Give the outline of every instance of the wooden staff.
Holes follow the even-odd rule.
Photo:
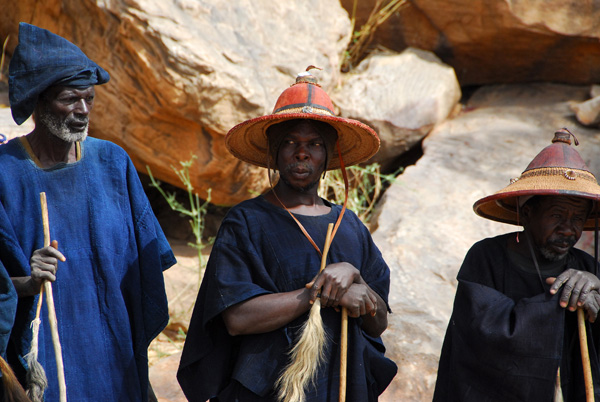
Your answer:
[[[320,364],[324,358],[325,331],[320,313],[321,308],[320,299],[317,298],[311,308],[309,313],[309,317],[301,329],[301,334],[296,344],[290,351],[290,362],[275,384],[278,389],[278,400],[284,402],[303,402],[305,399],[304,389],[309,382],[314,381],[314,376]],[[320,272],[325,268],[327,255],[330,247],[334,225],[329,223],[326,238],[321,260]]]
[[[339,402],[345,402],[346,400],[347,369],[348,337],[348,312],[346,307],[342,307],[341,316],[340,355],[340,373],[339,396]]]
[[[40,292],[40,297],[42,297],[42,293],[45,292],[49,321],[57,368],[59,391],[59,402],[67,402],[66,385],[62,355],[62,350],[59,338],[58,328],[56,314],[53,297],[52,286],[49,281],[43,281],[43,288]],[[42,211],[42,215],[44,235],[44,247],[50,246],[50,238],[48,212],[46,196],[45,192],[40,192],[40,199]]]
[[[580,346],[584,376],[586,393],[586,402],[594,402],[594,390],[589,355],[586,329],[584,312],[582,308],[578,308],[577,311],[578,323]]]

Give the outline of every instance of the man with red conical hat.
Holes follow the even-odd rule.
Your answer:
[[[469,250],[458,274],[458,284],[453,310],[441,353],[434,402],[453,401],[475,402],[540,401],[587,401],[579,339],[576,309],[581,307],[585,311],[590,360],[596,398],[600,397],[599,377],[600,323],[597,319],[600,302],[597,262],[592,256],[574,247],[584,230],[597,230],[598,202],[600,195],[600,186],[579,155],[571,146],[571,134],[565,128],[556,132],[552,144],[541,151],[517,180],[505,188],[476,202],[473,208],[478,215],[496,221],[523,226],[523,231],[501,235],[478,242]]]
[[[189,401],[277,401],[276,382],[288,362],[288,353],[296,341],[313,303],[320,292],[321,315],[327,335],[324,363],[319,367],[314,381],[305,390],[305,401],[338,401],[340,308],[346,307],[349,315],[347,401],[361,402],[376,401],[396,373],[396,365],[385,357],[380,335],[387,327],[389,280],[389,269],[366,228],[353,213],[323,199],[317,193],[319,181],[325,171],[365,161],[379,149],[379,139],[372,129],[360,122],[335,116],[332,102],[311,74],[302,73],[296,83],[281,94],[272,114],[243,122],[230,130],[226,138],[228,149],[240,160],[279,171],[280,178],[275,186],[265,194],[243,202],[232,208],[222,223],[213,247],[193,313],[178,373],[178,379]],[[341,221],[328,254],[328,266],[319,274],[321,258],[318,250],[324,245],[328,224]]]

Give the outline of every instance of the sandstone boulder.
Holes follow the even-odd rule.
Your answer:
[[[381,149],[370,162],[379,162],[386,171],[387,165],[393,165],[394,159],[408,150],[423,139],[436,124],[443,122],[456,107],[461,96],[461,91],[453,69],[442,63],[433,53],[416,49],[410,48],[399,54],[391,53],[377,54],[367,58],[354,70],[343,77],[343,84],[332,96],[342,116],[360,120],[368,124],[376,130],[381,140]]]
[[[590,94],[591,98],[583,101],[584,102],[570,102],[571,110],[574,112],[578,122],[586,126],[593,126],[597,127],[600,123],[600,85],[593,85],[590,90]]]
[[[381,46],[400,52],[408,46],[432,51],[446,63],[453,67],[462,86],[488,84],[530,82],[554,82],[576,84],[590,84],[600,82],[600,29],[597,24],[600,8],[596,3],[584,2],[567,2],[558,0],[410,0],[375,31],[372,47]],[[357,1],[355,31],[365,23],[378,0]],[[342,5],[352,14],[354,0],[341,0]]]
[[[294,82],[296,74],[311,64],[323,68],[319,81],[326,88],[336,81],[341,56],[349,38],[350,26],[347,14],[336,0],[276,2],[264,0],[252,1],[162,0],[62,1],[9,0],[4,2],[0,16],[0,38],[11,37],[7,49],[9,57],[17,42],[18,22],[25,21],[50,30],[72,41],[111,74],[111,82],[97,89],[97,102],[92,117],[91,135],[113,141],[127,150],[138,170],[145,172],[148,164],[157,178],[175,185],[182,186],[171,167],[188,160],[195,154],[198,158],[193,167],[192,184],[205,198],[207,188],[212,188],[212,201],[217,204],[233,204],[249,197],[249,190],[260,191],[267,186],[263,169],[254,168],[233,158],[225,148],[223,138],[230,128],[246,119],[269,113],[281,91]]]

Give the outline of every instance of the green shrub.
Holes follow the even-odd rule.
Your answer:
[[[175,193],[167,193],[161,186],[161,182],[155,179],[152,174],[149,166],[146,167],[151,181],[151,186],[157,189],[167,202],[171,209],[189,218],[189,222],[196,242],[187,244],[197,250],[199,262],[199,284],[202,279],[203,274],[206,263],[203,258],[202,251],[206,246],[211,244],[214,239],[210,239],[206,242],[202,242],[205,223],[205,218],[211,198],[211,188],[207,190],[207,199],[203,201],[199,197],[195,191],[190,179],[190,169],[194,161],[197,157],[194,154],[189,161],[180,161],[181,168],[177,168],[171,165],[171,167],[176,174],[187,191],[188,195],[188,206],[177,200]]]

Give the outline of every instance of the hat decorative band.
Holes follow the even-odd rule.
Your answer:
[[[278,101],[273,112],[275,115],[283,113],[312,113],[330,116],[335,116],[334,112],[327,106],[331,105],[331,101],[324,91],[318,85],[312,84],[307,85],[305,81],[303,80],[291,86],[293,87],[296,85],[301,84],[301,88],[298,93],[305,98],[300,102],[294,102],[292,98],[285,98],[291,101],[279,106],[280,102]]]
[[[540,177],[540,178],[552,176],[562,176],[569,180],[583,179],[591,182],[597,184],[595,177],[592,173],[582,170],[572,169],[561,167],[552,167],[548,168],[544,168],[534,169],[527,171],[523,172],[520,178],[513,181],[526,179],[527,178]]]
[[[334,113],[327,108],[317,105],[292,105],[280,108],[276,110],[273,114],[278,114],[299,113],[310,113],[330,116],[334,116]]]

